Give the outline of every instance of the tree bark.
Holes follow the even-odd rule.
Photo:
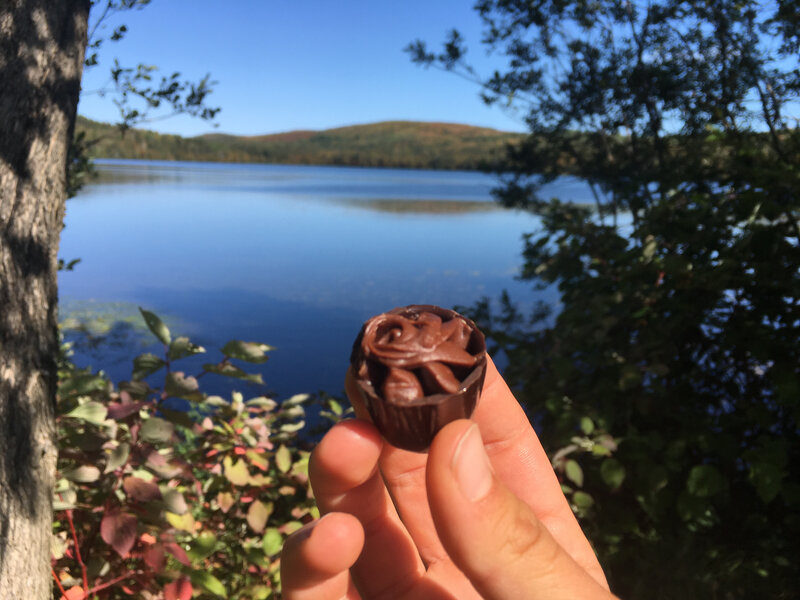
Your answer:
[[[0,0],[0,597],[4,600],[52,599],[50,561],[52,529],[52,499],[57,454],[54,419],[58,352],[57,315],[57,253],[65,206],[67,150],[75,120],[86,41],[90,0]]]

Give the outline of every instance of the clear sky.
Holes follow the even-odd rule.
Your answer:
[[[108,26],[126,23],[129,32],[121,42],[105,44],[100,55],[101,64],[85,71],[83,90],[99,89],[108,79],[109,67],[116,56],[124,67],[141,63],[157,65],[165,75],[177,71],[194,80],[208,73],[218,82],[209,104],[221,107],[216,131],[242,135],[255,135],[302,129],[318,129],[388,120],[411,120],[456,122],[524,132],[524,121],[499,107],[483,105],[476,85],[452,74],[413,65],[403,48],[417,38],[425,40],[437,52],[449,29],[457,28],[468,41],[470,61],[487,71],[502,58],[488,54],[480,44],[482,25],[471,0],[408,0],[396,3],[385,0],[153,0],[149,7],[122,15]],[[79,114],[102,121],[114,121],[119,113],[108,95],[84,94],[79,107]],[[145,125],[160,132],[194,135],[214,130],[210,123],[182,116]]]

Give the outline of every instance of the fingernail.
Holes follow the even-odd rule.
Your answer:
[[[462,494],[469,500],[473,502],[479,501],[487,495],[492,485],[493,473],[491,465],[485,451],[478,427],[473,424],[464,434],[458,444],[453,457],[452,468]]]

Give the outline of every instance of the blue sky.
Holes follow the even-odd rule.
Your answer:
[[[101,64],[85,71],[83,90],[94,90],[107,82],[109,66],[116,56],[124,67],[143,63],[157,65],[164,74],[181,71],[186,78],[197,79],[208,73],[218,82],[210,103],[221,107],[216,131],[244,135],[255,135],[301,129],[318,129],[388,120],[414,120],[456,122],[524,132],[524,121],[498,107],[486,107],[478,96],[479,87],[452,74],[413,65],[402,49],[415,38],[426,40],[437,51],[449,30],[456,27],[468,41],[470,61],[487,71],[502,58],[489,55],[480,43],[482,25],[469,0],[408,0],[400,3],[383,0],[346,0],[342,2],[306,0],[154,0],[150,6],[118,17],[110,26],[125,23],[129,31],[124,40],[102,47]],[[208,122],[182,117],[149,123],[147,129],[192,136],[214,130]],[[109,98],[90,94],[82,96],[79,113],[98,120],[113,121],[119,112]]]

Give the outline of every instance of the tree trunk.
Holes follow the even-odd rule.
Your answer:
[[[52,598],[50,555],[52,523],[52,499],[57,451],[55,443],[54,409],[56,389],[57,325],[57,252],[65,205],[67,148],[75,120],[86,40],[90,0],[0,0],[0,597],[4,600],[44,600]]]

